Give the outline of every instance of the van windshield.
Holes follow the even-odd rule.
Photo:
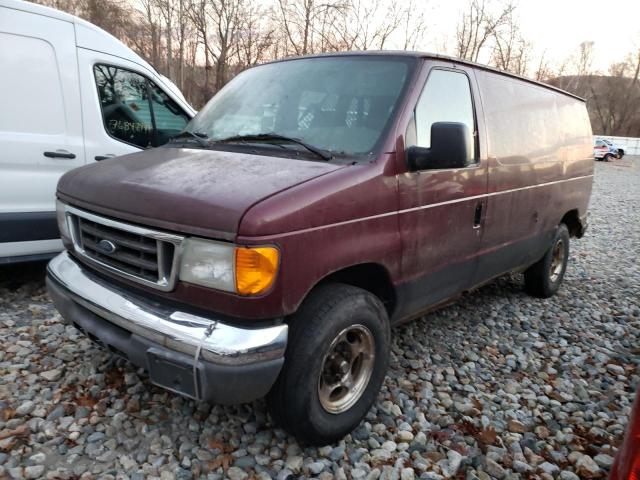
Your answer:
[[[215,95],[188,125],[186,129],[212,141],[262,134],[275,134],[300,140],[314,147],[339,155],[366,155],[374,150],[388,125],[416,62],[412,57],[377,56],[345,56],[341,57],[317,57],[272,63],[252,68],[240,74]],[[300,145],[287,142],[286,147],[300,149]]]

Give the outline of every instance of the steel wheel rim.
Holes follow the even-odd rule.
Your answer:
[[[553,251],[551,264],[550,269],[550,279],[552,283],[556,283],[560,277],[562,273],[565,255],[564,242],[561,238],[555,245]]]
[[[375,342],[371,331],[363,325],[355,324],[342,330],[333,340],[323,360],[318,383],[318,393],[321,405],[327,413],[338,414],[349,409],[359,400],[367,386],[372,374],[375,356]]]

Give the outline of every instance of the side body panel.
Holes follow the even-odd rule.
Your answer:
[[[508,271],[532,264],[542,256],[548,247],[556,227],[568,212],[576,209],[580,218],[585,216],[591,189],[593,166],[591,155],[592,140],[589,120],[583,102],[538,86],[492,72],[478,71],[477,75],[483,102],[487,131],[489,175],[487,205],[480,263],[474,283],[479,283]]]
[[[2,108],[0,115],[0,142],[2,149],[0,162],[0,257],[41,254],[60,250],[55,219],[55,192],[57,181],[63,173],[84,163],[84,149],[74,30],[72,22],[6,7],[0,7],[0,104]],[[24,248],[18,248],[22,241]]]

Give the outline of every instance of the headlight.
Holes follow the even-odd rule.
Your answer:
[[[56,211],[57,223],[60,234],[63,239],[71,240],[71,237],[68,224],[66,217],[65,205],[57,199],[56,202]]]
[[[226,243],[209,241],[193,238],[185,239],[180,270],[180,279],[187,282],[231,292],[235,292],[235,275],[234,271],[235,255],[235,246]]]
[[[279,267],[279,249],[270,246],[250,247],[243,247],[221,242],[210,241],[194,238],[185,239],[180,270],[180,280],[187,282],[242,295],[256,295],[267,291],[274,283]]]

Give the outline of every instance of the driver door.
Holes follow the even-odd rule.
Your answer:
[[[404,294],[407,313],[416,313],[447,299],[470,287],[475,273],[482,234],[487,187],[487,170],[486,155],[481,155],[478,132],[482,125],[476,84],[473,70],[444,62],[430,62],[425,64],[423,89],[415,105],[412,118],[405,136],[405,149],[413,145],[430,148],[431,125],[436,122],[459,122],[467,125],[474,147],[472,163],[463,168],[425,169],[417,171],[409,171],[399,176],[400,210],[399,223],[403,245],[402,266],[404,279],[408,279]]]

